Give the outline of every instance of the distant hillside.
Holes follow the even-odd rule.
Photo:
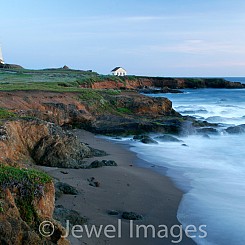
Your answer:
[[[0,68],[3,69],[25,69],[21,66],[16,64],[0,64]]]

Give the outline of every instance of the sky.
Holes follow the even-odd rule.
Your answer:
[[[1,21],[0,36],[0,42],[5,62],[19,64],[25,67],[35,69],[68,66],[75,69],[87,70],[91,69],[101,74],[109,74],[112,69],[117,66],[123,66],[131,75],[166,76],[184,77],[189,76],[245,76],[245,0],[239,0],[113,0],[20,0],[0,0]]]

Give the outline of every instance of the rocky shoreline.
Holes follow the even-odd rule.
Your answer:
[[[185,89],[214,88],[223,88],[230,89],[241,88],[245,88],[245,85],[239,82],[231,82],[226,80],[222,78],[181,78],[159,77],[154,77],[132,76],[127,76],[118,78],[108,77],[98,78],[94,80],[86,82],[80,86],[85,88],[100,89],[121,89],[125,90],[129,89],[138,90],[144,90],[151,89],[155,90],[157,89],[161,89],[165,92],[174,92],[172,93],[178,92],[178,89]]]
[[[183,117],[173,109],[171,101],[165,98],[152,98],[138,93],[134,90],[150,88],[153,84],[155,88],[164,87],[171,83],[165,91],[169,91],[185,87],[187,83],[179,79],[162,79],[138,78],[138,80],[125,80],[123,88],[119,82],[111,82],[109,86],[107,81],[89,84],[92,89],[83,89],[79,92],[27,91],[0,91],[0,161],[1,165],[0,182],[1,195],[0,204],[0,215],[1,231],[0,240],[2,244],[22,244],[26,243],[37,244],[69,244],[68,240],[61,237],[65,232],[61,225],[54,220],[52,215],[55,207],[55,192],[54,181],[41,172],[31,172],[39,166],[46,168],[80,169],[82,171],[94,170],[105,166],[116,167],[117,163],[106,156],[107,152],[99,149],[95,149],[69,131],[73,128],[85,129],[95,133],[118,136],[135,135],[135,140],[139,140],[144,143],[156,143],[147,134],[151,132],[160,132],[164,134],[160,140],[170,141],[177,139],[168,134],[187,134],[195,132],[203,134],[213,133],[216,125],[201,121],[197,121],[190,117]],[[51,237],[47,238],[40,237],[38,230],[38,224],[47,218],[55,223],[55,232]],[[219,85],[228,88],[242,87],[237,83],[232,84],[223,80],[215,80]],[[56,193],[70,193],[72,188],[63,184],[58,187],[56,182]],[[20,202],[23,190],[28,192],[32,198],[28,205]],[[100,187],[100,182],[93,178],[86,179],[91,187]],[[243,125],[236,128],[228,128],[227,133],[235,133],[244,129]],[[210,86],[210,81],[204,80],[195,83],[201,86]],[[101,90],[105,86],[109,88],[134,89],[125,91],[111,90]],[[40,196],[34,196],[38,187],[44,190]],[[9,178],[5,171],[13,171],[13,179]],[[87,159],[100,158],[100,162],[96,159],[88,164]],[[71,210],[67,211],[68,215],[77,215]],[[26,183],[37,187],[28,189]],[[58,220],[60,211],[54,215]],[[66,169],[62,174],[67,174]]]

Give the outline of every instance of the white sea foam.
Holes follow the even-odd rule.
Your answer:
[[[157,145],[147,145],[131,142],[132,150],[136,152],[139,157],[153,164],[160,166],[167,167],[167,175],[171,177],[179,188],[185,192],[178,211],[178,219],[185,227],[189,224],[193,224],[197,226],[201,224],[207,225],[208,237],[204,239],[194,239],[199,245],[245,245],[245,153],[244,149],[245,143],[245,134],[235,135],[221,134],[207,138],[196,135],[189,136],[182,139],[187,146],[182,145],[183,142],[161,142]],[[209,89],[205,90],[191,90],[184,94],[167,95],[173,101],[173,105],[176,110],[193,112],[191,115],[204,118],[211,122],[226,123],[226,126],[231,125],[245,124],[245,103],[244,90],[224,90]]]

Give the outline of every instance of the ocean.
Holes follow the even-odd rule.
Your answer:
[[[177,218],[183,226],[194,225],[197,227],[201,225],[207,225],[206,230],[209,235],[205,238],[192,238],[199,245],[245,245],[245,153],[244,149],[245,143],[245,134],[231,135],[225,132],[224,129],[230,126],[245,124],[245,90],[239,89],[230,90],[226,89],[200,89],[196,90],[186,89],[183,94],[168,94],[148,95],[151,96],[160,96],[169,98],[173,103],[173,108],[183,115],[190,115],[203,120],[214,123],[218,123],[218,134],[209,134],[209,137],[201,135],[190,135],[177,137],[184,142],[158,142],[158,145],[145,144],[131,140],[127,140],[131,146],[131,150],[137,153],[138,157],[150,163],[149,166],[153,164],[159,169],[165,168],[165,174],[171,178],[178,188],[183,189],[184,194],[178,210]]]

